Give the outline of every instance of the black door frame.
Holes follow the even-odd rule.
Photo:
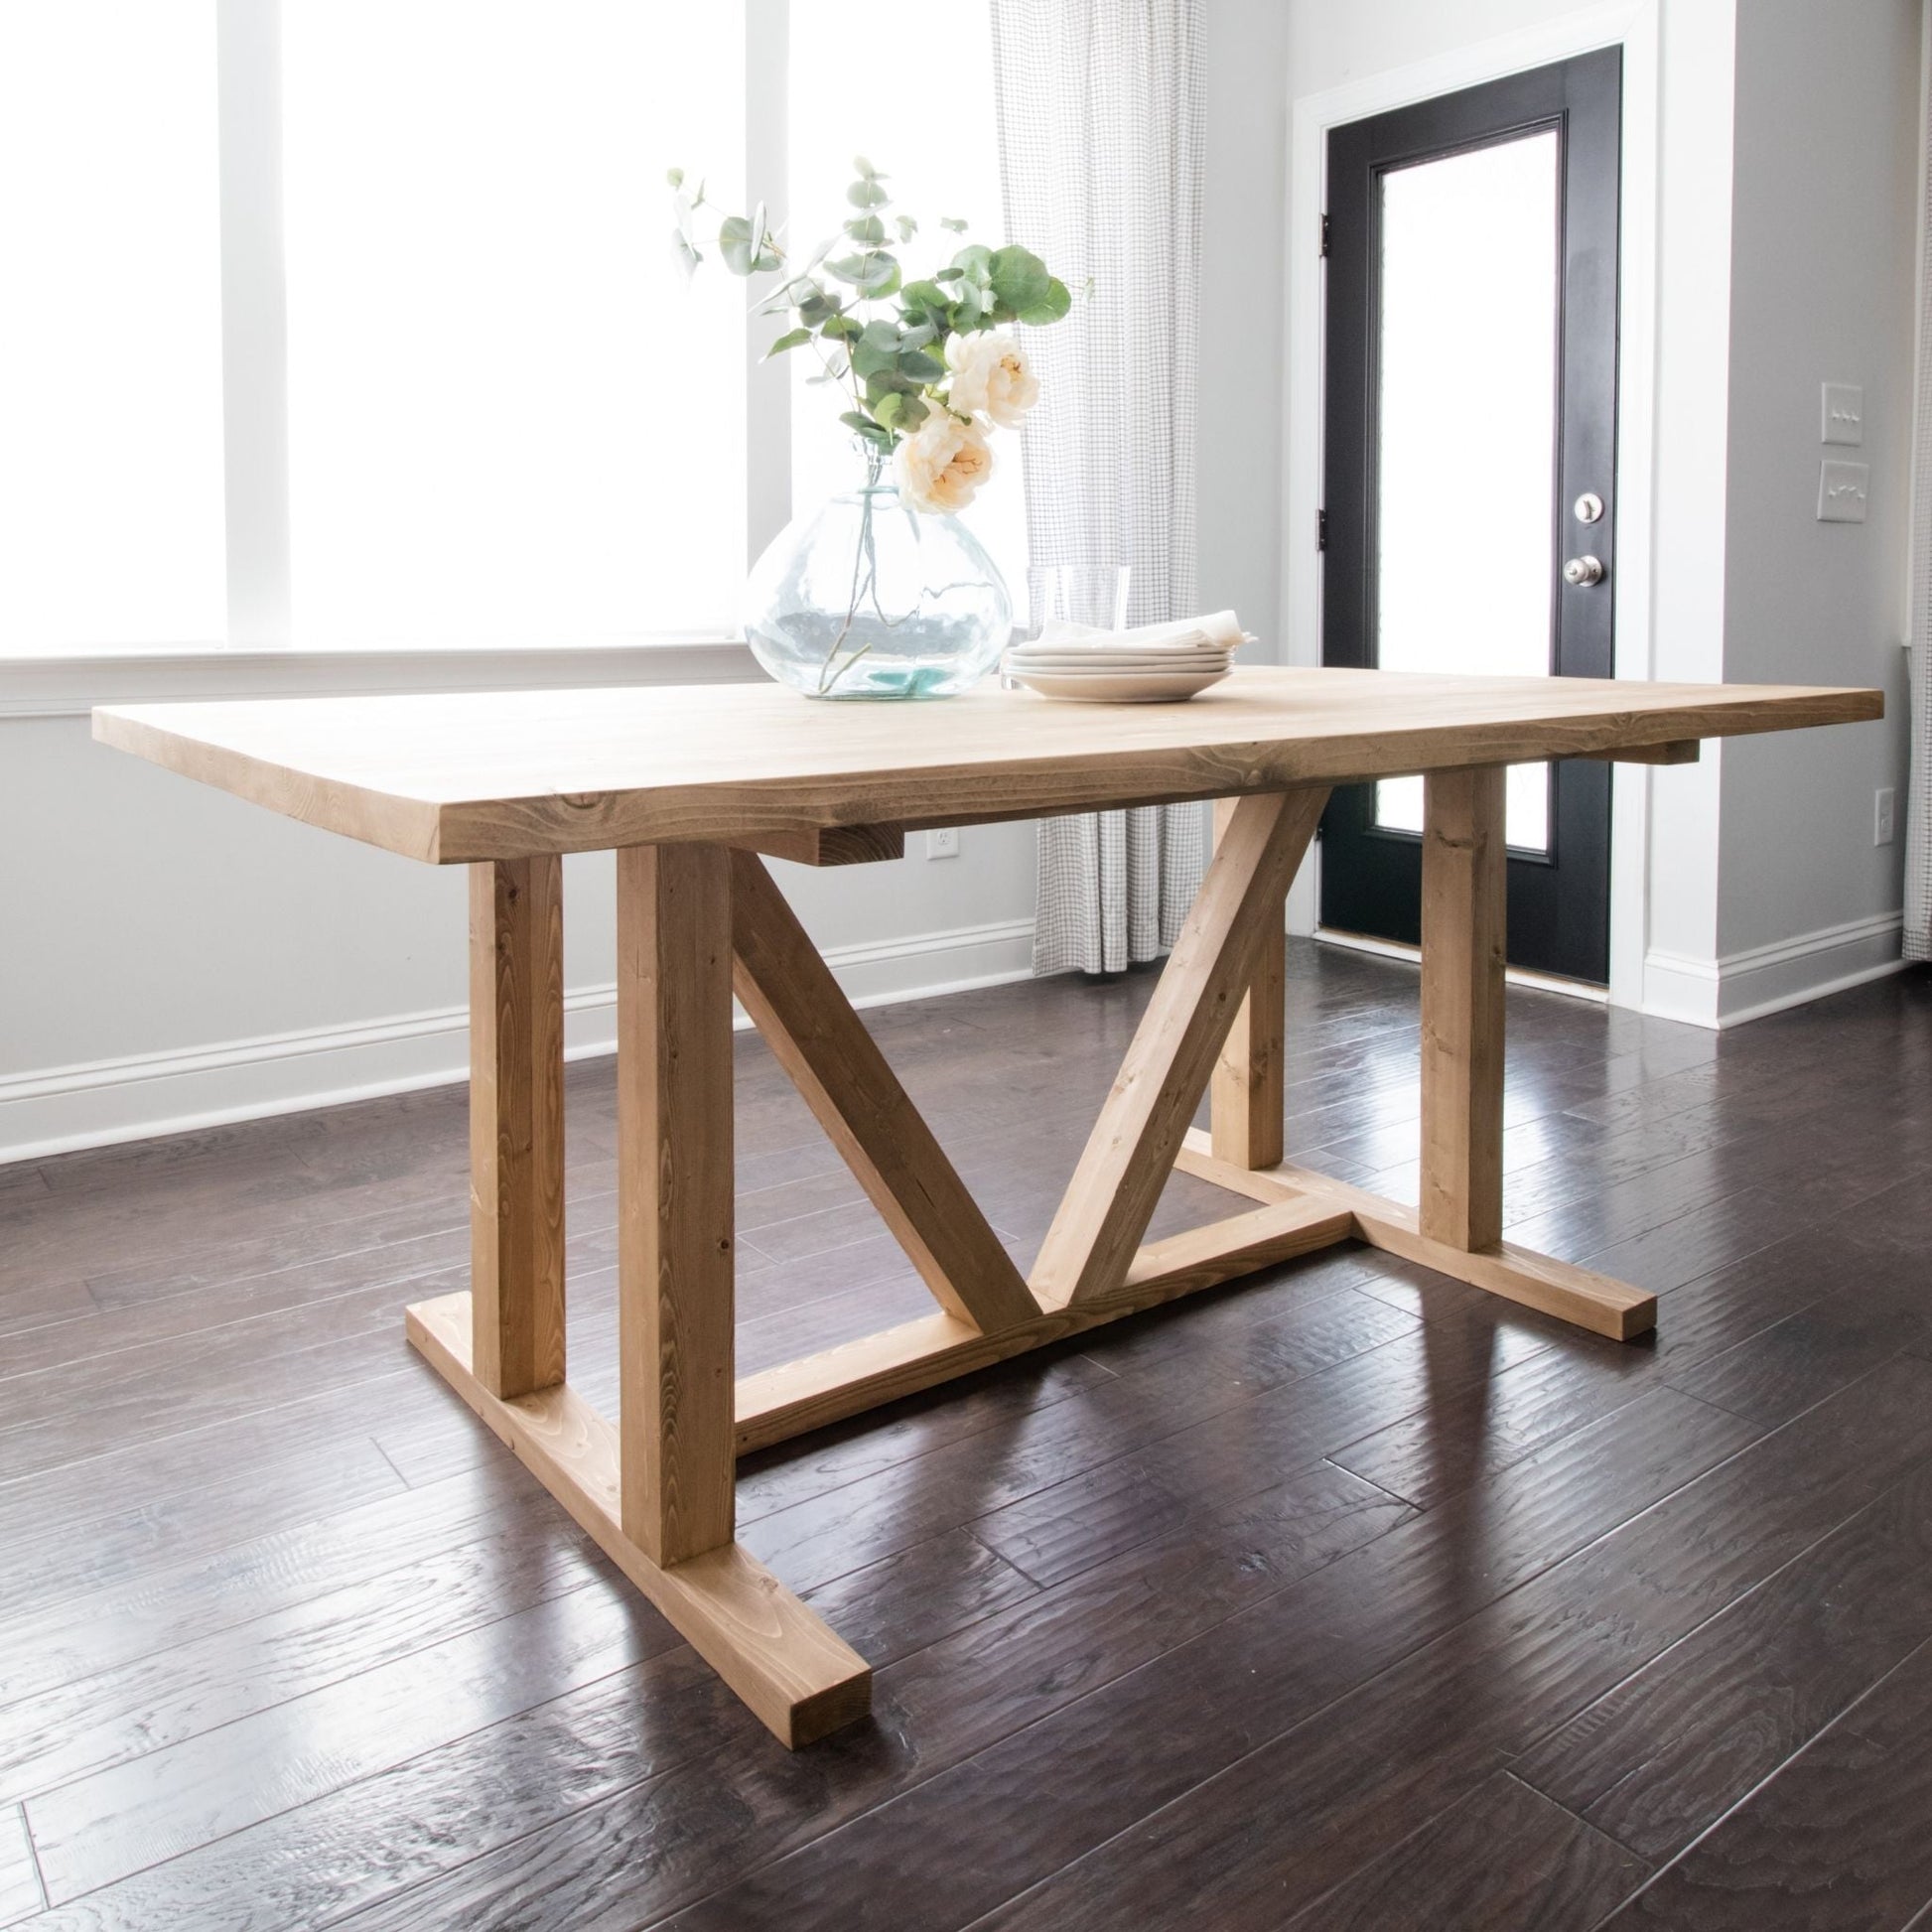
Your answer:
[[[1349,665],[1372,663],[1376,564],[1374,518],[1380,176],[1403,164],[1484,147],[1546,127],[1558,131],[1562,172],[1558,450],[1552,559],[1587,550],[1606,567],[1603,583],[1588,588],[1565,586],[1553,569],[1553,668],[1559,675],[1614,675],[1616,441],[1622,51],[1612,46],[1328,129],[1325,236],[1322,662]],[[1507,888],[1511,961],[1580,980],[1608,982],[1610,766],[1574,761],[1553,767],[1549,853],[1510,855]],[[1413,943],[1419,938],[1420,840],[1373,824],[1373,786],[1337,791],[1322,826],[1321,924]],[[1604,515],[1591,526],[1574,521],[1573,503],[1587,490],[1603,499]]]

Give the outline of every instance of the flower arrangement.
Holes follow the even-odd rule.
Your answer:
[[[965,243],[930,275],[906,281],[896,248],[911,243],[919,230],[912,216],[895,213],[889,240],[887,178],[858,156],[846,198],[854,210],[839,236],[820,244],[803,266],[792,269],[759,205],[751,215],[724,215],[712,241],[727,269],[746,278],[772,272],[784,277],[756,313],[791,320],[766,352],[770,357],[808,346],[819,356],[822,371],[810,380],[841,386],[853,405],[840,416],[879,462],[891,457],[901,498],[918,510],[943,514],[964,508],[993,470],[989,427],[1016,428],[1038,397],[1038,384],[1012,325],[1044,326],[1064,318],[1070,307],[1069,289],[1028,248]],[[682,169],[669,171],[676,217],[673,247],[689,272],[703,262],[698,223],[707,206],[702,183],[688,190]],[[966,223],[946,217],[939,226],[962,236]]]

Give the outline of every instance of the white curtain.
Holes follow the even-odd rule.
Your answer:
[[[1005,216],[1009,237],[1038,253],[1075,294],[1068,319],[1027,335],[1042,395],[1022,431],[1033,568],[1129,566],[1129,623],[1195,614],[1194,448],[1202,126],[1199,0],[991,0]],[[1119,971],[1173,944],[1202,873],[1204,811],[1186,805],[1041,822],[1035,973]]]

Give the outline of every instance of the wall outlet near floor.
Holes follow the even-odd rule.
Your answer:
[[[958,857],[960,833],[958,827],[944,827],[928,830],[925,836],[925,856],[929,861]]]
[[[1884,846],[1893,842],[1895,834],[1895,793],[1893,787],[1879,788],[1874,795],[1873,846]]]

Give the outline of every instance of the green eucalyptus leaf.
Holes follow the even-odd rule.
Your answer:
[[[901,243],[910,241],[917,232],[917,223],[914,217],[902,213],[895,216],[895,223]]]
[[[827,264],[828,272],[858,288],[868,299],[878,299],[896,292],[899,285],[899,265],[894,256],[882,250],[870,250],[863,254],[850,256]]]
[[[874,411],[880,423],[888,429],[899,427],[908,398],[899,392],[889,392],[881,398]]]
[[[876,214],[867,214],[847,220],[843,225],[844,232],[854,240],[869,245],[884,243],[887,233],[884,221]]]
[[[678,167],[672,167],[667,170],[666,175],[667,184],[674,190],[681,188],[684,180],[684,171]]]
[[[901,328],[900,341],[902,348],[923,348],[935,340],[939,332],[939,326],[929,320]]]
[[[1066,285],[1056,278],[1050,278],[1046,296],[1042,301],[1020,313],[1019,321],[1034,326],[1044,326],[1064,318],[1070,310],[1071,297]]]
[[[962,233],[967,230],[968,223],[964,218],[943,216],[938,220],[941,227],[953,232]]]
[[[1002,306],[1018,314],[1047,301],[1051,279],[1044,264],[1038,257],[1023,247],[1011,245],[995,251],[990,260],[991,282]]]
[[[944,284],[957,282],[965,278],[966,271],[955,265],[938,269],[932,278],[935,282]]]
[[[674,261],[687,278],[694,274],[703,259],[701,254],[685,237],[682,233],[674,229],[670,237]]]
[[[737,275],[746,276],[752,273],[756,255],[752,224],[747,217],[734,215],[726,218],[721,225],[718,238],[719,249],[728,268]]]
[[[936,280],[920,279],[902,285],[901,300],[906,306],[942,311],[948,306],[949,296]]]
[[[941,381],[946,373],[945,364],[921,348],[913,347],[901,350],[897,358],[898,372],[923,382]]]
[[[847,189],[847,200],[852,206],[862,208],[876,208],[887,205],[890,200],[889,194],[876,178],[868,177],[855,182]]]
[[[803,345],[813,340],[813,331],[808,328],[797,328],[783,334],[770,345],[766,351],[764,359],[770,359],[793,348]]]
[[[855,174],[864,179],[869,180],[878,179],[878,172],[870,161],[863,155],[853,156],[852,165]]]
[[[916,427],[925,420],[931,412],[931,405],[921,396],[916,393],[904,396],[897,426],[902,430],[908,430]]]

